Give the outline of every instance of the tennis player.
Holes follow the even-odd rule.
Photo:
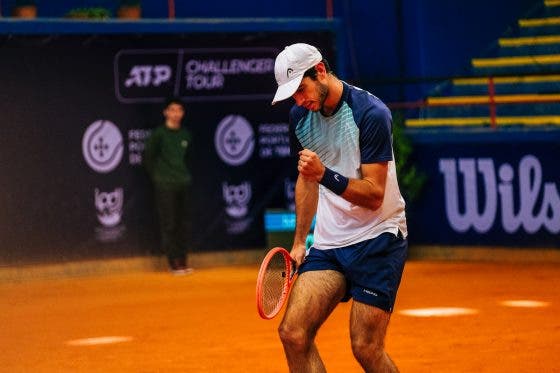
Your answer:
[[[314,341],[317,332],[339,302],[353,299],[350,316],[350,335],[353,354],[366,372],[397,372],[397,368],[384,349],[384,340],[407,256],[407,231],[404,201],[399,191],[392,147],[392,120],[390,111],[380,99],[337,78],[316,47],[298,42],[287,47],[277,56],[275,63],[275,78],[279,85],[272,104],[291,97],[296,101],[289,114],[293,150],[299,157],[297,166],[299,173],[296,185],[296,227],[293,245],[290,254],[298,265],[298,277],[293,286],[285,314],[279,328],[279,334],[291,372],[324,372],[325,368]],[[306,237],[315,214],[314,244],[306,254]]]

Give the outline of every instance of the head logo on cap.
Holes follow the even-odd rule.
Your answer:
[[[293,73],[293,69],[292,68],[288,68],[286,74],[286,75],[289,80],[292,73]]]
[[[278,86],[276,93],[272,102],[272,104],[286,99],[292,96],[298,88],[303,78],[304,73],[309,69],[322,61],[322,55],[315,46],[303,43],[297,43],[286,47],[283,51],[278,54],[275,63],[275,76]]]

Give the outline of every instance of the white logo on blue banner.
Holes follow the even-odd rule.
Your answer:
[[[214,141],[217,154],[226,164],[233,166],[238,166],[243,164],[252,156],[255,144],[253,130],[249,122],[243,117],[239,115],[227,115],[218,125],[214,137]]]
[[[508,233],[516,233],[521,227],[526,233],[535,234],[542,228],[553,234],[560,233],[560,195],[555,182],[543,182],[543,172],[541,164],[538,158],[532,155],[526,155],[520,160],[517,170],[517,178],[513,167],[506,163],[499,166],[497,174],[493,159],[487,158],[466,158],[452,159],[444,158],[439,160],[439,169],[443,176],[446,214],[451,227],[457,232],[464,233],[472,227],[477,233],[486,233],[494,226],[499,210],[502,228]],[[463,184],[462,189],[459,183],[462,178]],[[479,179],[481,183],[484,188],[479,188]],[[479,191],[483,192],[482,196],[478,195]],[[460,202],[461,194],[464,199]],[[483,205],[478,201],[484,201]]]
[[[113,170],[119,165],[123,155],[123,139],[121,133],[115,124],[107,120],[97,120],[88,126],[82,138],[82,149],[84,158],[87,164],[95,171],[99,173],[107,173]]]
[[[186,101],[249,100],[270,100],[272,96],[270,88],[270,80],[273,75],[275,57],[279,51],[276,47],[250,47],[246,48],[205,48],[183,49],[132,49],[119,51],[114,57],[115,79],[115,93],[118,100],[125,103],[148,102],[160,102],[170,95],[178,96]]]

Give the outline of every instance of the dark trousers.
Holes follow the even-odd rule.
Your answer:
[[[191,236],[191,206],[189,198],[190,194],[189,187],[165,187],[157,186],[155,189],[156,205],[158,214],[160,231],[161,249],[168,258],[170,263],[178,260],[184,263],[186,259],[188,246]]]

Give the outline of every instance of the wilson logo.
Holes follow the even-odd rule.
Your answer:
[[[489,158],[481,158],[439,159],[439,171],[443,174],[446,215],[451,227],[457,232],[466,232],[472,227],[477,233],[484,233],[488,231],[494,226],[498,210],[500,208],[502,229],[509,233],[515,233],[521,228],[529,234],[534,234],[543,228],[553,234],[560,233],[560,198],[556,184],[552,182],[543,182],[543,174],[540,162],[534,155],[526,155],[520,160],[517,171],[517,184],[514,169],[509,163],[502,164],[498,169],[498,176],[493,160]],[[462,175],[463,185],[460,193],[459,176]],[[464,202],[460,204],[461,194]],[[478,192],[482,191],[483,195],[479,196]],[[483,205],[478,201],[485,201]]]

